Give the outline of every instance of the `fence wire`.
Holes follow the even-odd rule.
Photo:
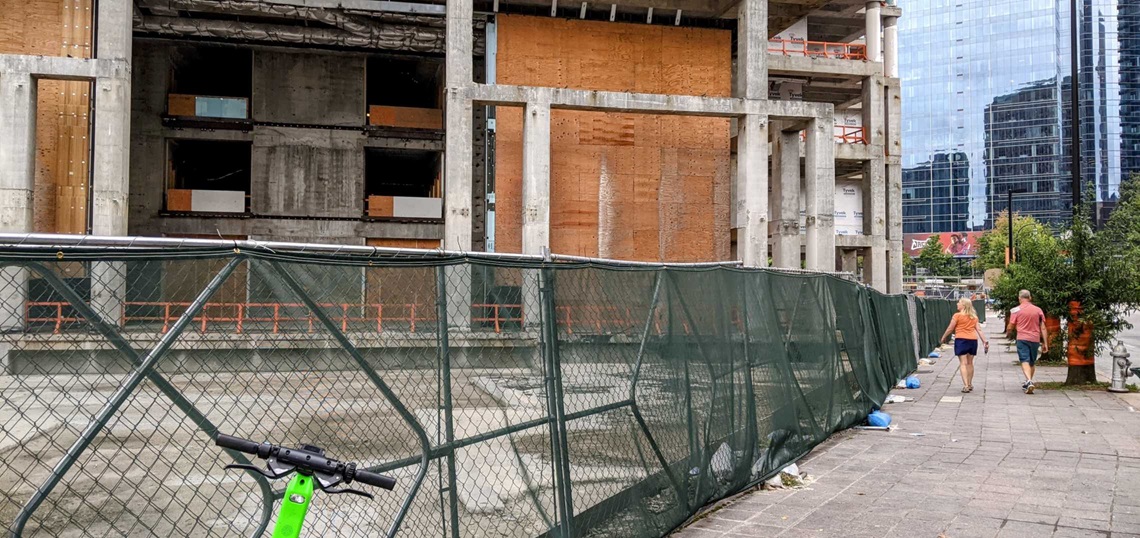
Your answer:
[[[308,443],[398,478],[397,489],[372,499],[318,494],[304,531],[310,536],[532,537],[537,536],[662,536],[707,504],[768,478],[838,430],[857,424],[936,343],[954,308],[948,301],[887,296],[835,276],[790,274],[728,267],[666,267],[465,257],[292,253],[254,248],[109,249],[45,248],[29,244],[0,248],[0,438],[0,522],[15,536],[268,536],[284,486],[247,473],[222,471],[225,464],[246,462],[212,444],[216,432],[292,446]]]

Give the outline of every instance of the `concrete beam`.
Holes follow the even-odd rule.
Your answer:
[[[772,129],[772,176],[771,191],[773,212],[771,224],[773,267],[800,269],[801,240],[799,228],[799,197],[801,184],[799,131],[787,130],[781,126],[781,130]]]
[[[837,142],[835,150],[835,159],[842,161],[870,161],[876,154],[881,155],[882,148],[878,146],[873,146],[866,144]]]
[[[872,241],[870,236],[864,235],[837,235],[835,241],[836,249],[851,249],[868,248],[872,246]]]
[[[770,75],[788,75],[819,76],[824,75],[841,77],[862,78],[882,73],[882,67],[872,62],[814,57],[777,54],[768,54],[768,70]]]
[[[88,59],[42,56],[0,54],[0,73],[19,73],[28,74],[38,78],[48,78],[64,80],[88,80],[98,78],[115,78],[130,74],[129,60],[121,59]]]
[[[382,13],[400,13],[422,15],[444,15],[446,11],[445,5],[391,1],[360,0],[260,0],[264,3],[300,7],[327,9],[341,9],[357,11],[364,11]]]
[[[549,102],[552,109],[564,109],[592,111],[716,117],[739,117],[749,114],[767,115],[779,120],[793,121],[833,115],[834,107],[831,103],[755,100],[732,97],[710,97],[599,91],[523,86],[475,84],[464,91],[475,104],[490,105],[524,106],[528,102]]]
[[[811,127],[806,132],[805,151],[804,194],[806,198],[806,218],[805,257],[806,267],[811,270],[835,271],[835,237],[834,214],[835,182],[834,141],[834,119],[829,117],[813,120]]]
[[[498,105],[523,106],[529,102],[548,102],[552,108],[577,110],[719,117],[737,117],[749,113],[764,113],[759,103],[749,103],[742,99],[723,97],[709,97],[598,91],[522,86],[477,84],[468,89],[468,94],[474,102],[483,105]]]
[[[148,235],[156,233],[174,236],[216,234],[227,236],[277,236],[299,238],[342,238],[354,241],[364,238],[439,240],[443,238],[444,228],[443,223],[431,222],[418,223],[352,220],[322,220],[256,217],[251,218],[183,217],[160,217],[155,220],[157,229],[147,230]]]

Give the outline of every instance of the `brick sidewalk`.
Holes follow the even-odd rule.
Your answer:
[[[918,399],[914,402],[885,406],[899,428],[890,433],[852,430],[836,434],[801,462],[801,469],[817,480],[805,489],[749,493],[673,535],[680,538],[841,536],[846,537],[1103,537],[1140,537],[1140,399],[1133,394],[1124,398],[1105,392],[1039,391],[1025,396],[1019,387],[1022,380],[1013,347],[1006,345],[998,323],[991,321],[985,330],[992,340],[991,353],[977,359],[973,394],[962,394],[956,358],[944,356],[935,366],[919,368],[923,389],[894,391]],[[1043,367],[1037,371],[1037,382],[1064,380],[1065,368]]]

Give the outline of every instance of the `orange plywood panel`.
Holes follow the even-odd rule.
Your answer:
[[[394,198],[390,196],[380,196],[372,195],[367,197],[368,217],[394,217]]]
[[[726,258],[719,239],[690,241],[670,250],[663,247],[670,234],[686,233],[686,223],[706,221],[682,215],[684,206],[697,206],[710,221],[709,236],[728,231],[728,214],[718,192],[726,191],[729,143],[727,120],[587,112],[553,111],[551,150],[552,246],[558,251],[631,259],[657,260],[667,253],[675,262]],[[542,85],[587,89],[701,95],[728,95],[731,90],[731,33],[720,30],[692,30],[667,27],[505,15],[499,17],[498,82],[503,84]],[[498,141],[519,142],[518,149],[497,147],[497,244],[500,251],[518,251],[521,199],[521,149],[522,112],[512,111],[498,114]],[[694,193],[684,191],[687,176],[703,176]],[[681,50],[695,50],[707,57],[693,58],[691,53],[669,54]],[[676,148],[695,150],[682,157]],[[685,174],[681,170],[681,158],[693,159],[685,164]]]
[[[369,125],[415,129],[431,129],[438,130],[443,129],[443,113],[442,109],[386,106],[373,105],[369,107]]]
[[[166,194],[166,208],[168,211],[183,212],[191,211],[192,190],[186,189],[167,189]]]
[[[168,115],[173,116],[191,117],[196,115],[196,97],[192,95],[168,94],[168,100],[167,111]]]

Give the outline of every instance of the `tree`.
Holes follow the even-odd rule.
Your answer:
[[[1003,212],[995,219],[993,229],[981,234],[976,241],[976,256],[974,262],[975,269],[982,272],[991,269],[1005,267],[1005,250],[1008,244],[1009,220],[1007,212]],[[1015,259],[1028,255],[1033,256],[1035,251],[1054,252],[1055,242],[1055,231],[1048,226],[1027,215],[1015,215],[1014,226]]]
[[[908,254],[904,253],[903,258],[903,263],[904,275],[909,276],[916,276],[916,263],[913,257]]]
[[[914,262],[917,267],[925,268],[931,276],[952,276],[957,273],[954,270],[954,259],[952,255],[945,252],[939,237],[935,235],[930,237],[925,244]]]
[[[1066,384],[1084,384],[1096,382],[1095,354],[1109,344],[1119,331],[1130,327],[1126,319],[1128,314],[1140,308],[1140,202],[1140,183],[1135,176],[1123,185],[1120,202],[1102,231],[1093,231],[1088,209],[1093,203],[1085,203],[1062,239],[1062,248],[1072,256],[1068,264],[1069,300],[1079,303],[1079,307],[1066,315],[1072,337],[1087,336],[1089,347],[1071,351]],[[1083,335],[1086,330],[1092,334]]]

